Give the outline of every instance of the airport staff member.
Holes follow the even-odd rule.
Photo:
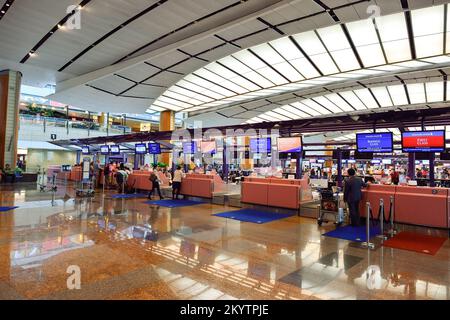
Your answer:
[[[347,172],[350,177],[345,180],[344,187],[344,200],[348,205],[350,213],[351,223],[352,226],[360,226],[360,222],[359,203],[362,197],[361,189],[368,185],[359,177],[355,176],[356,172],[354,169],[350,168]]]

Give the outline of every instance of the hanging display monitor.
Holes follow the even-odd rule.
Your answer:
[[[271,138],[251,138],[250,141],[250,151],[253,153],[270,153],[271,151]]]
[[[148,146],[148,150],[149,154],[161,154],[161,148],[159,143],[149,143]]]
[[[120,154],[120,149],[119,145],[111,145],[110,148],[110,153],[114,155]]]
[[[450,160],[450,150],[446,150],[446,151],[441,153],[440,156],[440,160],[442,160],[446,161]]]
[[[278,152],[281,153],[298,153],[302,151],[302,138],[300,137],[288,137],[286,138],[278,138],[277,142]]]
[[[201,146],[200,146],[202,154],[215,154],[216,152],[216,141],[214,140],[212,141],[201,141]]]
[[[381,153],[393,153],[393,135],[391,131],[386,133],[361,133],[356,135],[357,148],[358,152],[362,153],[366,152]]]
[[[146,144],[135,144],[135,153],[138,154],[145,154],[147,153],[147,149]]]
[[[445,149],[445,130],[435,130],[433,131],[426,131],[404,132],[402,134],[402,146],[403,152],[443,152]]]
[[[88,146],[83,146],[82,149],[82,154],[85,155],[89,155],[90,153],[90,147]]]
[[[109,148],[109,146],[107,145],[102,145],[104,146],[100,146],[100,151],[102,155],[108,155],[110,151]]]
[[[346,160],[350,159],[350,151],[348,150],[341,150],[341,158],[342,160]],[[332,159],[337,160],[338,158],[338,150],[333,150]]]
[[[183,142],[183,153],[186,154],[195,154],[197,150],[197,143],[194,141],[190,142]]]
[[[362,153],[355,151],[354,154],[354,159],[357,160],[369,160],[373,159],[373,153],[366,152]]]
[[[386,165],[392,165],[392,159],[382,159],[382,163]]]

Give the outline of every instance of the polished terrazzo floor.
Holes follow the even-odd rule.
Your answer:
[[[144,204],[145,199],[111,199],[112,191],[97,194],[94,198],[76,199],[73,186],[59,186],[56,194],[39,192],[35,185],[2,185],[0,187],[0,206],[20,206],[11,212],[0,212],[0,299],[288,299],[450,299],[450,243],[448,239],[435,256],[382,247],[370,252],[349,246],[350,242],[320,235],[334,228],[331,223],[318,228],[315,220],[296,216],[260,225],[215,217],[211,214],[237,209],[210,204],[170,209]],[[79,266],[81,271],[81,290],[67,290],[67,268],[72,265]],[[440,230],[399,226],[400,229],[412,229],[418,232],[448,237],[448,232]]]

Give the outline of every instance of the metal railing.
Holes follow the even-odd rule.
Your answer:
[[[85,121],[77,121],[66,119],[59,118],[38,116],[34,115],[20,114],[19,117],[20,123],[24,125],[37,125],[42,126],[43,132],[46,132],[47,128],[57,127],[62,128],[66,128],[68,134],[71,129],[82,129],[92,131],[108,132],[112,134],[122,134],[131,133],[131,128],[126,126],[118,125],[112,125],[108,128],[101,126],[97,123]]]

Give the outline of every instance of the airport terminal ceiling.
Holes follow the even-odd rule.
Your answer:
[[[188,7],[181,0],[153,1],[79,1],[80,11],[65,13],[72,1],[29,1],[17,2],[9,0],[2,5],[11,4],[1,16],[0,38],[3,44],[0,50],[0,62],[10,68],[16,67],[24,73],[24,83],[39,85],[38,78],[53,79],[57,86],[51,99],[93,111],[156,113],[165,110],[189,112],[188,122],[201,121],[222,125],[333,116],[337,114],[360,114],[412,108],[444,107],[447,100],[447,76],[450,65],[448,38],[448,1],[413,1],[399,0],[369,1],[311,0],[289,1],[216,1],[192,0]],[[80,29],[71,29],[63,24],[80,13]],[[21,26],[25,18],[40,20],[32,32]]]

